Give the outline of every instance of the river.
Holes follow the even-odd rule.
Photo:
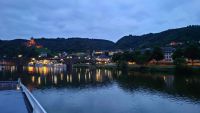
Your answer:
[[[33,94],[41,104],[45,108],[48,113],[200,113],[200,76],[194,76],[190,75],[186,76],[160,73],[158,74],[152,73],[130,72],[123,72],[119,70],[96,69],[78,68],[67,70],[66,67],[23,67],[23,70],[17,71],[16,66],[0,66],[0,80],[17,80],[18,77],[20,77],[22,81]]]

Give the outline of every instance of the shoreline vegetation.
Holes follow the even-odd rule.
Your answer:
[[[191,74],[196,75],[200,74],[200,66],[194,66],[190,65],[184,66],[168,65],[142,65],[132,64],[128,64],[124,66],[117,66],[117,64],[113,63],[111,64],[98,64],[94,65],[88,64],[75,64],[74,63],[73,68],[86,68],[97,69],[95,68],[104,69],[111,69],[115,70],[117,69],[127,71],[134,71],[143,72],[160,73],[172,73],[186,75]]]

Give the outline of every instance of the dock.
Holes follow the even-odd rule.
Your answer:
[[[25,86],[21,83],[20,79],[17,81],[0,81],[0,108],[2,108],[1,111],[3,113],[47,113],[37,100]]]
[[[0,104],[1,112],[4,113],[28,113],[28,110],[27,110],[23,95],[21,91],[19,90],[0,90]]]

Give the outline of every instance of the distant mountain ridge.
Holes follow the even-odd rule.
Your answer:
[[[69,52],[78,52],[90,50],[109,50],[113,49],[115,43],[111,41],[107,40],[100,39],[96,39],[80,38],[67,38],[69,39],[61,38],[43,38],[34,39],[38,45],[44,46],[42,47],[47,48],[50,50],[58,52],[64,51]],[[29,41],[25,39],[16,39],[14,40],[0,40],[0,48],[2,51],[6,49],[7,50],[6,48],[14,50],[17,48],[21,48],[19,47],[27,44],[25,43]]]
[[[182,27],[184,28],[171,29],[158,33],[151,33],[139,36],[135,36],[131,35],[122,37],[121,39],[116,42],[115,47],[116,48],[121,49],[138,48],[152,47],[156,45],[157,46],[164,46],[170,43],[171,42],[175,41],[176,42],[182,42],[184,43],[188,41],[200,41],[200,26],[198,25],[192,25],[194,26]]]
[[[111,41],[102,39],[98,39],[80,38],[66,38],[68,39],[62,38],[36,38],[35,41],[40,45],[53,51],[58,52],[64,51],[69,52],[78,52],[90,50],[107,50],[120,49],[141,48],[151,47],[158,46],[165,46],[170,43],[173,42],[181,42],[185,43],[188,41],[199,41],[200,43],[200,26],[198,25],[192,25],[194,26],[190,26],[181,28],[167,30],[159,33],[151,33],[139,36],[135,36],[131,35],[125,36],[120,39],[115,43]],[[17,39],[13,40],[0,40],[0,53],[4,53],[6,51],[11,50],[15,51],[19,50],[21,46],[27,42],[29,40],[23,39]]]

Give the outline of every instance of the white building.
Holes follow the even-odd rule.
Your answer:
[[[169,47],[164,47],[162,48],[164,55],[164,60],[162,61],[172,63],[173,61],[173,60],[172,56],[175,50],[175,48]]]

